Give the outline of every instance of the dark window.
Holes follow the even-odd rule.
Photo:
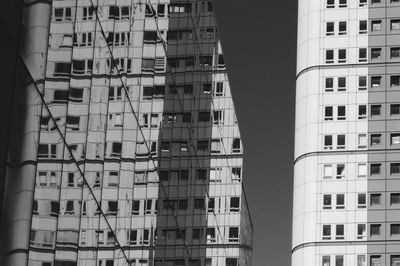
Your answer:
[[[185,123],[191,123],[192,121],[191,113],[183,113],[183,116],[182,121]]]
[[[400,163],[391,163],[390,166],[390,174],[400,174]]]
[[[371,164],[370,171],[371,175],[379,175],[381,172],[381,164]]]
[[[236,266],[238,265],[238,261],[237,258],[226,258],[226,266]]]
[[[82,102],[83,98],[83,89],[81,88],[71,88],[70,91],[69,96],[69,100],[73,102]]]
[[[54,93],[54,98],[53,102],[60,103],[66,103],[68,100],[68,93],[70,93],[66,90],[55,90]]]
[[[371,134],[371,145],[377,145],[381,144],[381,134]]]
[[[391,104],[390,107],[390,115],[399,115],[400,113],[400,104]]]
[[[381,114],[381,105],[372,105],[371,108],[371,116],[380,116]]]
[[[181,210],[186,210],[188,207],[188,200],[186,199],[180,199],[178,202],[178,208]]]
[[[376,235],[380,235],[381,224],[371,224],[370,227],[370,234],[371,236]]]
[[[239,138],[235,138],[234,140],[233,138],[232,148],[232,152],[240,152],[241,148],[240,140]]]
[[[210,112],[199,112],[199,119],[198,117],[199,122],[209,122],[210,120]]]
[[[209,149],[209,141],[207,140],[198,140],[197,145],[197,149],[203,151],[208,151]]]
[[[157,31],[144,31],[143,40],[146,43],[152,43],[156,42],[158,38]]]
[[[194,208],[197,209],[204,209],[205,207],[205,203],[204,199],[194,199]]]
[[[394,76],[390,76],[390,86],[400,86],[400,75],[396,75]]]
[[[207,169],[197,169],[197,179],[206,180],[207,178]]]

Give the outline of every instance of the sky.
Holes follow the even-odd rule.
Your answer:
[[[214,0],[223,49],[244,147],[244,182],[254,227],[253,258],[253,266],[290,266],[292,207],[294,127],[296,54],[297,10],[297,0],[284,1],[256,0],[237,1],[231,0]]]

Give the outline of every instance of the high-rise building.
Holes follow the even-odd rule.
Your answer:
[[[4,265],[57,266],[85,265],[90,266],[132,265],[151,266],[247,266],[251,265],[252,225],[242,181],[243,149],[233,103],[212,2],[192,0],[55,0],[51,1],[25,1],[23,11],[21,61],[26,67],[16,83],[13,114],[6,173],[1,225],[5,232],[2,238]]]
[[[298,57],[297,70],[295,151],[292,266],[369,266],[400,265],[400,0],[300,0],[298,12]]]

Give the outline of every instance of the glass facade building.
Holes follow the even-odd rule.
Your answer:
[[[91,266],[131,265],[201,266],[224,266],[251,265],[252,225],[242,181],[243,149],[233,103],[212,1],[71,0],[31,1],[25,5],[21,54],[25,64],[23,83],[20,88],[24,97],[16,97],[15,106],[21,107],[14,113],[6,175],[2,227],[6,229],[4,248],[6,255],[5,265],[56,266],[86,265]]]

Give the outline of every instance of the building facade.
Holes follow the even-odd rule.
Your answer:
[[[243,149],[218,32],[212,1],[148,0],[55,0],[51,1],[28,1],[24,8],[24,33],[22,55],[26,66],[24,96],[17,99],[19,108],[15,113],[16,129],[11,138],[5,186],[5,205],[2,226],[8,230],[5,239],[6,265],[55,266],[85,265],[90,266],[132,265],[201,266],[224,266],[251,265],[252,224],[242,183]]]
[[[311,265],[332,266],[369,266],[400,265],[400,0],[300,0],[298,13],[298,60],[297,67],[295,152],[292,262],[293,266]]]

